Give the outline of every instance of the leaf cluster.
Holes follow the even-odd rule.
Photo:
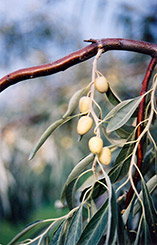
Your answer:
[[[134,159],[134,153],[137,142],[136,135],[137,127],[132,126],[132,122],[136,117],[136,111],[141,101],[146,94],[132,99],[121,101],[109,85],[109,89],[106,95],[109,102],[114,106],[101,122],[102,130],[109,141],[117,143],[111,145],[111,149],[121,148],[112,165],[108,173],[99,163],[96,169],[96,175],[93,169],[94,161],[98,157],[91,153],[81,159],[72,170],[65,183],[61,195],[61,200],[63,204],[68,206],[70,211],[67,215],[59,218],[39,221],[29,225],[12,240],[9,244],[15,244],[27,234],[27,239],[20,244],[91,244],[134,244],[154,244],[156,240],[157,228],[157,218],[152,195],[156,187],[157,179],[153,172],[152,176],[147,180],[148,173],[154,164],[156,156],[155,151],[154,141],[151,141],[150,133],[146,134],[144,143],[145,152],[141,170],[138,169],[141,180],[137,188],[132,185],[134,189],[134,195],[127,208],[125,208],[125,197],[126,199],[125,189],[128,183],[131,183],[133,172],[132,162]],[[70,120],[84,114],[73,114],[82,95],[86,94],[88,90],[88,86],[76,92],[72,97],[69,102],[68,108],[63,117],[52,124],[41,137],[29,158],[32,159],[43,144],[52,133],[59,127]],[[150,120],[149,115],[146,116],[145,121]],[[27,233],[31,231],[31,236]]]

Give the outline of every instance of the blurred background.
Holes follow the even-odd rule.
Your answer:
[[[38,219],[54,217],[67,213],[66,209],[57,209],[55,203],[59,199],[61,190],[68,174],[74,165],[88,152],[87,141],[90,136],[84,137],[81,144],[77,142],[76,124],[77,120],[73,120],[59,129],[47,140],[33,160],[28,161],[29,154],[36,142],[47,127],[53,122],[61,117],[66,110],[68,101],[75,91],[88,84],[91,80],[92,58],[90,60],[55,75],[25,81],[10,87],[0,94],[0,243],[5,244],[29,222]],[[157,5],[155,0],[115,0],[32,0],[23,1],[17,0],[0,0],[0,77],[15,70],[28,67],[51,62],[88,45],[82,40],[92,38],[132,38],[155,43],[157,36],[157,15]],[[98,64],[98,68],[108,79],[111,85],[121,99],[138,96],[146,68],[150,58],[144,55],[126,52],[112,51],[103,55]],[[103,106],[105,101],[103,95],[96,99]]]

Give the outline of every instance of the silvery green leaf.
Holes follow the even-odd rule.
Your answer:
[[[114,117],[114,114],[115,116],[117,112],[122,108],[133,100],[134,99],[127,99],[129,100],[125,100],[116,105],[113,109],[109,112],[108,113],[104,118],[103,121],[107,120],[113,117]]]
[[[148,225],[148,229],[151,235],[151,239],[155,242],[157,241],[157,213],[155,209],[153,201],[146,184],[144,180],[144,179],[141,180],[142,186],[142,196],[145,212],[145,216],[146,222]],[[151,184],[152,185],[156,180],[157,179],[153,180]]]
[[[109,133],[122,127],[130,118],[133,114],[136,109],[143,98],[143,96],[138,96],[140,97],[136,97],[136,98],[124,101],[119,104],[114,108],[111,110],[114,110],[114,113],[109,112],[111,113],[109,114],[113,116],[112,117],[109,122],[107,126],[106,131]],[[123,102],[123,106],[119,106],[122,104]],[[116,111],[116,107],[118,107],[118,108]]]
[[[108,199],[94,215],[86,226],[82,233],[80,238],[77,244],[77,245],[84,244],[92,245],[96,245],[98,244],[100,240],[103,235],[106,228],[108,215]]]
[[[154,175],[151,179],[150,178],[146,184],[149,194],[151,194],[157,187],[157,175]],[[141,206],[139,202],[137,201],[136,201],[134,206],[133,213],[134,217],[139,210]],[[142,200],[142,190],[139,195]]]
[[[121,101],[117,95],[115,93],[110,86],[109,84],[109,88],[107,92],[106,91],[106,95],[108,99],[110,102],[111,103],[115,106],[121,102]]]
[[[79,116],[81,114],[75,114],[77,115],[70,116],[66,118],[63,119],[63,118],[60,119],[51,124],[42,135],[38,141],[35,147],[32,151],[29,157],[29,161],[30,160],[34,157],[37,152],[47,139],[55,130],[56,129],[67,122],[74,118]]]
[[[39,229],[41,229],[41,226],[40,225],[44,225],[45,227],[45,223],[44,220],[38,220],[40,221],[36,221],[28,225],[20,232],[9,242],[10,245],[13,244],[15,244],[16,240],[17,241],[22,237],[28,232],[37,227],[38,226],[40,226]],[[47,226],[51,223],[50,222],[46,224],[48,225]]]
[[[66,221],[65,219],[60,225],[54,234],[52,239],[50,243],[50,245],[61,245],[63,241],[62,240],[64,233],[64,228]]]
[[[132,132],[133,132],[134,128],[133,126],[129,125],[123,125],[122,127],[116,130],[117,135],[118,135],[123,139],[127,139]]]
[[[64,245],[75,244],[76,244],[80,237],[82,230],[83,227],[82,220],[83,222],[82,217],[83,206],[81,205],[77,211],[75,213],[71,221],[69,228]]]
[[[90,154],[81,160],[73,169],[69,175],[63,188],[61,196],[61,201],[64,202],[64,200],[65,192],[68,186],[74,179],[78,177],[83,170],[94,160],[94,154],[90,153],[92,154]]]
[[[79,103],[80,98],[87,92],[87,88],[82,88],[84,89],[81,89],[74,93],[69,102],[67,110],[63,116],[62,118],[65,118],[71,115]]]
[[[44,143],[47,139],[52,133],[55,129],[56,129],[66,121],[66,119],[60,119],[56,121],[50,125],[42,135],[38,141],[35,147],[32,151],[29,157],[29,161],[30,160],[34,157],[36,153]]]

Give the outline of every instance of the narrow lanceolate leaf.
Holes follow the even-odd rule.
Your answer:
[[[60,119],[58,120],[49,126],[46,130],[42,135],[38,141],[35,147],[32,151],[29,157],[29,161],[30,160],[34,157],[36,153],[44,143],[47,139],[53,132],[56,129],[65,122],[65,119]]]
[[[54,235],[50,243],[50,245],[62,245],[62,241],[63,243],[62,239],[64,232],[63,233],[65,222],[67,221],[63,221],[58,228],[54,234]]]
[[[144,216],[142,215],[139,222],[137,231],[136,236],[136,238],[134,242],[135,245],[143,244],[146,245],[151,244],[153,245],[157,243],[152,243],[151,238],[151,236],[149,230],[148,225]]]
[[[125,100],[116,105],[104,118],[103,121],[107,120],[113,117],[119,110],[132,101],[132,99],[128,99],[130,100]]]
[[[17,241],[27,233],[31,230],[32,230],[38,226],[40,226],[41,229],[41,226],[39,225],[44,225],[45,227],[45,223],[44,220],[38,220],[40,221],[36,221],[28,225],[19,233],[13,238],[9,244],[12,245],[10,244],[15,244],[16,240]],[[49,224],[48,222],[47,227]]]
[[[149,180],[146,184],[149,194],[151,194],[157,187],[157,176],[155,175],[150,179]],[[134,217],[139,210],[141,206],[139,202],[137,201],[136,201],[134,206],[133,213]],[[139,195],[141,199],[143,198],[142,195],[142,190]]]
[[[70,210],[72,210],[76,205],[75,206],[76,202],[74,194],[74,187],[77,180],[77,179],[76,177],[73,181],[68,184],[66,189],[65,190],[64,195],[64,200],[63,198],[62,196],[61,198],[62,202],[64,201],[65,198],[67,205]]]
[[[104,172],[104,178],[105,176],[106,183],[108,187],[108,196],[109,194],[108,203],[108,217],[107,228],[106,239],[105,243],[106,245],[115,244],[115,240],[117,235],[117,229],[118,215],[117,204],[115,195],[113,187],[112,187],[110,179],[106,172],[105,174]]]
[[[151,234],[150,235],[148,224],[145,218],[143,220],[142,226],[143,224],[142,229],[142,234],[140,238],[139,244],[145,244],[145,245],[149,244],[154,244],[155,241],[156,243],[156,241],[155,239],[153,243],[152,243]]]
[[[86,181],[86,177],[87,175],[88,177],[88,173],[85,174],[83,174],[82,178],[79,176],[76,178],[71,182],[70,183],[67,187],[65,193],[65,199],[70,210],[74,208],[74,206],[75,208],[77,203],[76,196],[76,191],[79,187],[79,192],[81,192],[80,188],[78,182],[79,184],[79,180],[81,180],[80,183],[82,182],[82,179],[84,183],[83,184],[85,187],[83,189],[87,186],[89,186],[88,181]],[[92,182],[90,180],[90,185],[93,182],[94,183],[94,179],[93,175],[89,177],[91,177],[92,177],[93,181]],[[87,180],[90,179],[90,178],[87,179]]]
[[[143,202],[145,210],[145,213],[146,221],[148,225],[149,233],[150,231],[152,241],[155,242],[157,241],[157,214],[154,206],[153,201],[150,195],[147,187],[143,179],[142,180],[142,186]]]
[[[102,125],[102,130],[106,139],[113,145],[118,145],[118,147],[122,147],[124,144],[125,142],[126,144],[126,140],[119,137],[113,133],[109,134],[106,132],[106,128],[103,126]]]
[[[141,232],[142,234],[142,225],[143,221],[143,217],[142,215],[138,224],[138,230],[137,228],[136,238],[134,242],[135,245],[139,245],[141,243],[139,243]]]
[[[143,176],[148,172],[148,170],[152,168],[153,164],[155,164],[156,156],[156,152],[154,148],[151,148],[146,154],[144,158],[144,163],[143,161],[141,172]]]
[[[119,98],[114,92],[110,86],[109,87],[109,88],[107,92],[106,91],[106,95],[108,99],[110,102],[111,103],[115,106],[121,102],[121,100]]]
[[[126,175],[128,171],[131,157],[133,149],[135,144],[133,143],[129,144],[125,144],[119,153],[115,161],[113,168],[110,170],[109,175],[110,178],[112,183],[118,182],[119,181],[123,179]],[[133,133],[128,139],[128,141],[130,141],[134,140],[135,135]]]
[[[72,219],[67,235],[64,245],[75,244],[76,244],[80,237],[82,230],[82,211],[83,207],[82,204],[78,210],[77,210]]]
[[[132,212],[133,214],[133,207],[135,200],[135,194],[134,194],[132,199],[131,200],[131,201],[128,206],[124,213],[123,213],[122,217],[124,225],[127,225],[127,222],[128,224],[131,216],[131,220],[133,216]]]
[[[113,188],[111,186],[111,193],[109,195],[109,205],[108,216],[108,220],[107,224],[108,226],[106,239],[106,243],[105,243],[106,245],[115,244],[114,239],[116,238],[117,234],[117,230],[118,214],[118,208],[115,195]]]
[[[74,179],[78,177],[83,170],[94,160],[94,154],[90,153],[92,154],[90,154],[81,160],[73,169],[69,175],[63,188],[63,190],[61,196],[61,201],[64,202],[65,192],[68,186]]]
[[[130,125],[123,125],[122,127],[116,130],[117,135],[118,135],[123,139],[127,139],[133,131],[134,129],[134,127]]]
[[[65,118],[71,115],[75,109],[78,105],[80,98],[87,92],[87,88],[82,88],[84,89],[81,89],[74,93],[69,102],[67,110],[63,116],[63,118]]]
[[[102,237],[105,231],[107,223],[108,213],[108,199],[102,206],[95,214],[91,219],[83,231],[79,240],[77,243],[77,245],[81,245],[85,244],[88,245],[97,245]]]
[[[108,133],[112,132],[112,131],[116,130],[124,125],[130,118],[133,114],[136,109],[141,101],[143,97],[144,96],[140,96],[133,99],[124,101],[119,104],[115,107],[117,107],[122,103],[125,105],[118,109],[109,122],[106,129]],[[126,102],[125,104],[124,102]]]
[[[123,245],[127,244],[126,243],[126,235],[125,228],[121,214],[120,209],[118,209],[118,217],[117,232],[117,244],[120,245],[122,244]]]
[[[94,185],[94,187],[92,189],[92,199],[94,200],[104,193],[107,189],[101,184],[98,182],[97,181]],[[91,189],[91,186],[89,186],[83,190],[80,197],[80,201],[82,201],[85,194],[90,187]],[[99,179],[99,181],[106,185],[106,181],[105,178],[101,178],[103,179]],[[86,194],[86,198],[88,198],[89,192]]]

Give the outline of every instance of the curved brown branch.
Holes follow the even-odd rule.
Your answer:
[[[103,48],[105,52],[111,50],[123,50],[136,52],[141,53],[148,55],[152,57],[157,57],[157,45],[146,42],[139,41],[126,39],[119,39],[121,38],[116,39],[112,38],[114,39],[109,39],[93,40],[95,39],[86,40],[86,42],[91,42],[93,43],[89,45],[82,49],[60,59],[52,63],[47,64],[28,68],[18,70],[7,75],[0,79],[0,93],[8,87],[21,81],[28,79],[37,78],[37,77],[50,75],[64,70],[74,65],[82,62],[87,60],[96,55],[98,48]]]
[[[157,62],[157,58],[152,58],[148,66],[144,79],[142,83],[142,87],[140,95],[142,95],[141,96],[147,92],[148,85],[153,72],[155,66]],[[140,124],[144,119],[145,105],[145,97],[144,97],[141,102],[139,106],[137,120],[137,125],[141,125],[137,128],[137,132],[136,137],[137,139],[141,134],[143,130],[143,124]],[[140,170],[141,168],[141,167],[143,159],[143,141],[142,139],[139,143],[137,150],[137,166]],[[134,193],[132,186],[131,186],[127,194],[125,206],[127,207],[129,204],[131,200]],[[139,180],[139,176],[140,177],[138,172],[136,169],[133,179],[135,187],[137,186]]]

